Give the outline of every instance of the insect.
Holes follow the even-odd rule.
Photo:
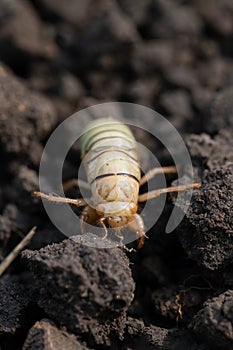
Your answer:
[[[183,191],[193,188],[199,188],[201,183],[195,183],[187,185],[158,189],[141,194],[139,194],[139,188],[159,173],[176,173],[176,166],[171,166],[152,169],[142,177],[136,147],[136,141],[129,127],[123,123],[119,121],[111,119],[98,119],[90,124],[81,138],[81,156],[84,163],[88,183],[79,182],[76,178],[67,182],[64,186],[64,190],[68,190],[75,185],[90,187],[91,191],[91,197],[87,200],[82,198],[74,199],[54,196],[38,192],[34,192],[35,196],[43,198],[53,202],[66,203],[84,207],[81,213],[81,230],[83,233],[83,225],[85,222],[89,224],[99,224],[104,228],[105,232],[104,239],[108,234],[108,227],[114,229],[118,237],[121,237],[121,230],[124,225],[135,233],[138,240],[138,250],[143,246],[146,235],[144,223],[141,217],[138,213],[138,204],[157,197],[164,193]]]

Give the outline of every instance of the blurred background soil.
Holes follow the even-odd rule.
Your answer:
[[[8,254],[32,226],[38,226],[37,233],[28,247],[0,279],[0,346],[1,350],[70,349],[175,349],[200,350],[233,348],[233,228],[232,221],[233,197],[233,0],[144,0],[140,1],[130,0],[0,0],[0,261]],[[97,250],[65,238],[51,223],[40,201],[32,197],[32,191],[38,190],[38,171],[43,148],[50,134],[61,121],[82,108],[109,101],[123,101],[145,105],[162,114],[174,125],[184,138],[192,159],[196,179],[202,182],[202,189],[194,192],[188,213],[174,233],[165,235],[165,228],[176,196],[169,196],[162,215],[156,224],[148,233],[149,238],[142,250],[136,253],[127,253],[118,248]],[[72,151],[66,162],[63,175],[68,179],[75,176],[80,153]],[[156,156],[162,165],[170,165],[169,158],[162,148]],[[184,176],[189,176],[188,169],[183,169]],[[176,178],[168,177],[170,183]],[[143,135],[138,140],[143,143]]]

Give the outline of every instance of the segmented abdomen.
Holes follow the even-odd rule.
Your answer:
[[[82,157],[84,161],[88,181],[91,186],[92,192],[95,202],[108,201],[131,201],[136,202],[137,200],[140,178],[141,176],[136,149],[136,141],[132,133],[128,127],[121,122],[110,119],[99,119],[89,125],[88,129],[81,138],[81,147]]]

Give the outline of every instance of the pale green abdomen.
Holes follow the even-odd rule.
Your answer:
[[[136,149],[136,141],[130,129],[124,124],[118,121],[115,121],[111,119],[99,119],[89,125],[88,129],[81,138],[81,151],[86,171],[89,184],[91,184],[97,179],[105,177],[108,177],[112,175],[123,174],[139,182],[141,176]]]

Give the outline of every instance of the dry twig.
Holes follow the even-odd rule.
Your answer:
[[[22,240],[12,251],[3,261],[0,265],[0,276],[4,273],[7,268],[8,268],[18,255],[25,247],[30,241],[34,235],[36,231],[36,227],[33,227],[29,232]]]

